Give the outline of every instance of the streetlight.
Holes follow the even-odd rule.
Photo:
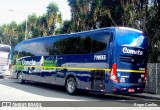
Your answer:
[[[28,24],[27,24],[27,17],[25,21],[25,40],[27,39],[27,33],[28,33]],[[9,11],[13,13],[13,12],[16,12],[14,10],[10,9]],[[22,13],[22,12],[19,12],[19,13]],[[16,11],[17,12],[17,11]]]
[[[27,31],[28,33],[27,26],[27,18],[25,21],[25,41],[27,38]]]

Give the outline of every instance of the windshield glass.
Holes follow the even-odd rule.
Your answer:
[[[10,52],[10,48],[6,46],[2,46],[4,47],[0,47],[0,52],[5,52],[9,53]]]
[[[142,33],[138,33],[138,32],[127,30],[123,30],[119,29],[118,32],[118,36],[117,41],[118,45],[124,46],[135,47],[142,48],[146,48],[147,46],[147,42],[146,37],[144,37]]]

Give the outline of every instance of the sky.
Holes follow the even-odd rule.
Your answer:
[[[60,11],[62,14],[62,15],[63,20],[69,20],[70,18],[71,13],[70,11],[70,7],[68,5],[67,0],[0,0],[0,25],[6,24],[11,22],[12,21],[17,21],[15,22],[20,23],[28,18],[27,17],[27,16],[33,14],[31,13],[36,13],[37,16],[40,16],[44,14],[45,13],[46,13],[47,8],[45,7],[47,7],[49,3],[53,2],[57,3],[58,6]]]

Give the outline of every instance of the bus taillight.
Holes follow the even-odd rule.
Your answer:
[[[146,65],[144,76],[144,82],[143,80],[144,84],[146,81],[147,71],[147,67]]]
[[[118,82],[117,71],[117,66],[118,65],[114,64],[113,63],[110,75],[110,79],[115,82]]]
[[[134,88],[130,88],[129,87],[128,92],[135,92],[135,89]]]

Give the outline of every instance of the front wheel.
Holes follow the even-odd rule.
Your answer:
[[[16,78],[18,78],[18,82],[21,84],[25,83],[25,79],[24,81],[23,78],[22,73],[18,73],[18,77]]]
[[[76,94],[77,90],[77,86],[76,81],[73,77],[69,77],[66,82],[66,89],[68,93],[68,94],[72,95]]]

